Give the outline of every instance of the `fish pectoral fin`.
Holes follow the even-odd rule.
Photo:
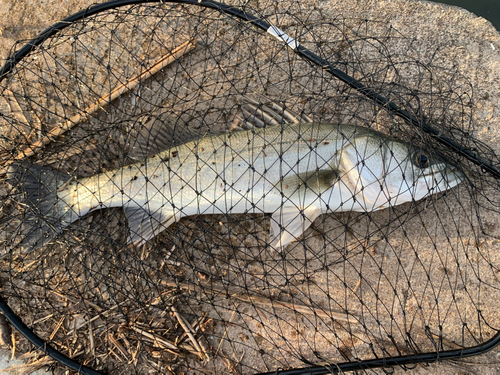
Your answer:
[[[322,212],[320,208],[315,206],[310,206],[304,209],[301,209],[295,206],[284,206],[272,215],[270,231],[271,237],[271,246],[272,246],[279,250],[298,238],[314,221]]]
[[[332,168],[322,170],[318,170],[296,174],[282,179],[275,186],[287,196],[289,197],[296,193],[307,189],[311,190],[317,194],[322,194],[333,186],[338,180],[338,171]]]
[[[124,207],[124,211],[129,223],[129,235],[127,240],[128,244],[132,243],[136,245],[143,245],[145,242],[159,234],[169,226],[180,219],[179,215],[170,214],[166,214],[163,212],[152,213],[142,208],[130,207]]]

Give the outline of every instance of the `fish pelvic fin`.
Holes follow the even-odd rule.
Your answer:
[[[19,194],[24,195],[21,199],[25,205],[23,224],[20,232],[21,240],[16,246],[21,248],[25,252],[31,252],[45,245],[58,235],[72,222],[80,217],[73,212],[69,201],[69,194],[65,191],[72,179],[70,175],[42,166],[25,162],[18,162],[10,165],[7,175],[7,179],[10,185],[17,189]]]
[[[320,208],[315,206],[311,206],[301,209],[295,206],[284,206],[272,215],[270,231],[271,239],[271,245],[279,251],[304,233],[314,221],[322,212]]]
[[[305,232],[318,216],[322,214],[322,210],[319,205],[319,200],[315,203],[310,203],[304,202],[305,196],[310,195],[319,197],[330,189],[334,184],[338,182],[338,171],[332,168],[322,170],[318,170],[296,174],[284,178],[275,184],[274,188],[283,193],[287,198],[289,202],[296,202],[296,204],[285,203],[281,208],[272,215],[270,230],[271,238],[271,246],[279,250],[286,246],[291,242],[295,240]]]

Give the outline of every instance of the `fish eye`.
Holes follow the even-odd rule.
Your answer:
[[[429,160],[428,156],[424,153],[420,151],[416,151],[413,156],[413,160],[416,165],[421,168],[425,168],[428,167],[429,164]]]

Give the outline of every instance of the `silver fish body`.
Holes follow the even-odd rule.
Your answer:
[[[342,136],[337,127],[330,124],[295,124],[284,129],[280,126],[269,127],[251,131],[235,132],[209,136],[174,147],[138,163],[80,180],[59,193],[59,197],[73,207],[75,219],[94,209],[106,207],[123,207],[126,212],[141,210],[143,216],[135,236],[131,234],[130,242],[142,242],[150,238],[148,231],[152,225],[150,217],[157,218],[153,221],[161,224],[158,229],[163,229],[184,216],[204,214],[239,213],[276,213],[280,208],[289,206],[298,212],[314,205],[323,212],[327,212],[328,202],[332,202],[332,209],[340,208],[340,201],[344,202],[341,209],[362,210],[361,206],[352,200],[352,195],[344,184],[332,184],[337,178],[337,170],[330,164],[336,154],[357,129],[353,127],[345,127],[346,136]],[[317,171],[328,172],[322,174],[332,180],[326,185],[320,175],[314,177]],[[299,176],[306,176],[313,171],[307,181],[301,181]],[[306,188],[300,188],[300,183],[311,184]],[[133,212],[136,217],[140,212]]]
[[[46,169],[31,170],[29,174],[37,181],[49,177],[56,182],[43,184],[47,190],[29,199],[32,206],[37,206],[38,213],[49,217],[50,223],[60,222],[51,235],[40,235],[47,230],[42,223],[40,229],[27,236],[26,243],[35,248],[44,244],[69,224],[93,210],[112,207],[123,207],[129,223],[129,242],[142,244],[185,216],[228,213],[271,213],[271,245],[279,250],[301,235],[319,215],[330,212],[353,211],[368,212],[419,199],[451,188],[462,181],[463,175],[438,156],[364,127],[323,123],[298,123],[290,125],[278,125],[244,131],[209,135],[170,148],[140,162],[90,177],[70,180],[69,177],[51,175]],[[28,181],[27,185],[36,185],[36,181]]]

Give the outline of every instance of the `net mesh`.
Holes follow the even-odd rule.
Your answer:
[[[431,138],[294,53],[281,41],[247,23],[215,10],[179,4],[148,4],[115,8],[72,23],[37,47],[1,82],[0,155],[4,171],[17,164],[29,172],[34,164],[80,179],[114,171],[136,162],[131,152],[139,137],[156,123],[173,122],[174,135],[186,128],[197,137],[237,135],[272,102],[302,121],[358,125],[437,152],[465,173],[465,181],[447,192],[373,212],[339,212],[320,215],[303,234],[279,252],[270,243],[271,212],[220,213],[185,216],[142,245],[129,244],[130,222],[121,206],[92,211],[60,231],[54,222],[48,226],[59,234],[35,250],[24,247],[22,239],[45,227],[26,218],[48,220],[49,211],[35,210],[27,201],[27,193],[4,173],[0,182],[1,295],[35,332],[62,352],[88,366],[113,373],[161,371],[177,373],[191,369],[203,373],[253,373],[454,349],[484,343],[497,332],[496,312],[499,308],[498,181]],[[246,9],[279,27],[311,51],[465,147],[498,168],[498,156],[477,136],[473,116],[476,100],[471,84],[439,54],[423,53],[418,40],[402,35],[388,23],[359,19],[325,17],[319,9],[281,13],[274,8],[260,13]],[[253,114],[245,103],[247,96],[258,103]],[[196,170],[192,171],[185,184],[195,184]],[[29,343],[20,341],[17,350],[29,351]],[[48,192],[65,189],[58,177],[58,185]],[[152,141],[162,135],[158,132],[151,135]],[[97,188],[92,195],[105,194]]]

